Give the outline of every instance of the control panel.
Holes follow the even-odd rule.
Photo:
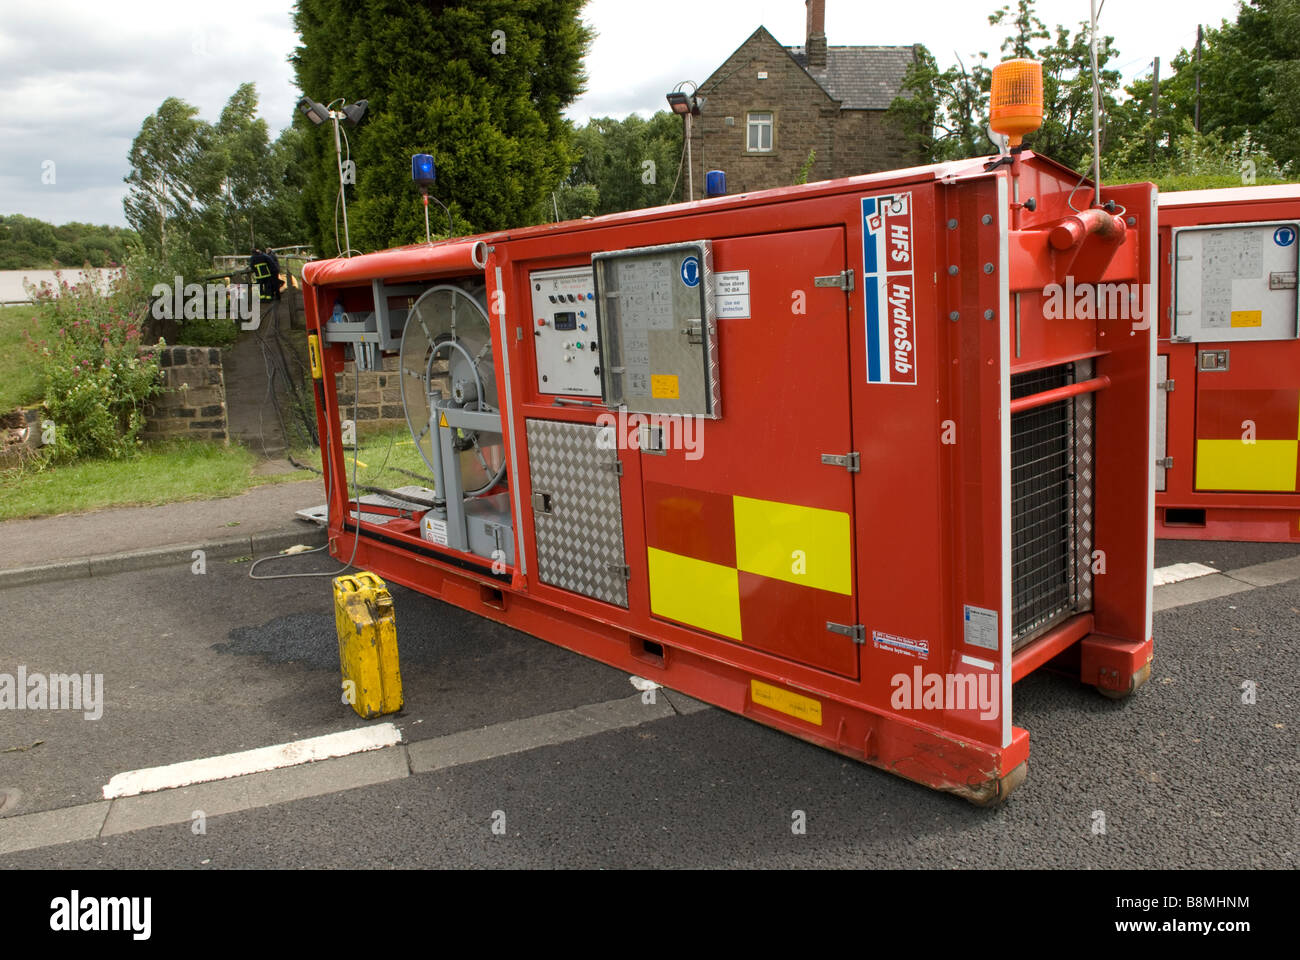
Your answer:
[[[532,305],[532,325],[539,392],[552,395],[601,396],[600,355],[592,268],[583,266],[530,273]]]

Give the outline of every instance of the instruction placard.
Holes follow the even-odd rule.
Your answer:
[[[997,651],[999,645],[999,616],[998,611],[969,605],[964,605],[964,640],[966,644]]]
[[[750,318],[750,282],[748,269],[714,274],[715,292],[715,313],[718,318]]]

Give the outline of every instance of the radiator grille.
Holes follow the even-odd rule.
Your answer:
[[[1011,425],[1012,471],[1012,621],[1013,647],[1018,648],[1064,618],[1090,607],[1092,403],[1089,394],[1014,414]],[[1060,387],[1091,375],[1082,365],[1063,365],[1012,376],[1011,394],[1013,399]]]

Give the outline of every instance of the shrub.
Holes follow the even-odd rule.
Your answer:
[[[133,454],[141,444],[139,435],[145,424],[144,406],[162,390],[157,347],[143,347],[139,299],[124,275],[114,279],[104,291],[88,278],[71,285],[58,274],[59,291],[46,288],[32,291],[48,334],[47,339],[30,340],[41,368],[45,391],[44,413],[55,424],[55,441],[49,456],[58,462],[89,457],[119,459]]]

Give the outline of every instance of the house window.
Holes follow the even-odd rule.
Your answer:
[[[770,152],[773,148],[773,114],[769,112],[752,112],[747,115],[748,129],[748,152]]]

